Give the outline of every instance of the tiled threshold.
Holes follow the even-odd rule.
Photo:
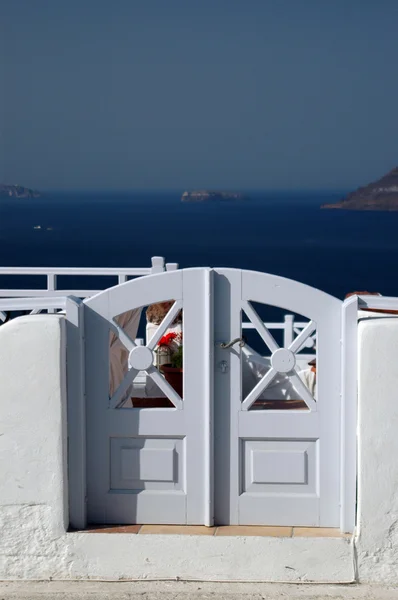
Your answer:
[[[105,533],[109,534],[122,533],[145,535],[189,535],[212,536],[250,536],[294,538],[300,537],[335,538],[350,538],[352,534],[342,534],[338,528],[323,528],[260,526],[222,526],[216,527],[173,525],[130,525],[126,526],[110,525],[91,525],[83,532],[90,533]]]

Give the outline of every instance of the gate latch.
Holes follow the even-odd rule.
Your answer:
[[[220,348],[225,349],[227,349],[239,342],[239,347],[244,347],[246,343],[246,339],[243,337],[239,338],[236,338],[231,341],[227,343],[222,342],[219,344]]]

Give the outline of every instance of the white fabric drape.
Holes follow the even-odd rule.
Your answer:
[[[110,336],[109,340],[110,346],[110,369],[109,378],[110,388],[109,392],[111,398],[124,378],[128,370],[128,360],[129,352],[114,333],[110,331]],[[136,339],[142,310],[140,307],[126,312],[120,315],[115,319],[118,324],[133,341]],[[129,398],[131,388],[125,393],[125,398]]]

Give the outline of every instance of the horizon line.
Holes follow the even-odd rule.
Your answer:
[[[103,189],[87,188],[81,189],[75,188],[67,189],[47,188],[41,189],[36,187],[34,188],[29,188],[44,194],[45,193],[74,194],[74,193],[85,194],[108,194],[112,193],[125,194],[146,194],[150,193],[167,194],[181,194],[185,191],[211,191],[220,192],[225,191],[233,193],[275,193],[279,194],[296,193],[307,193],[311,194],[324,193],[346,193],[354,188],[289,188],[253,188],[249,189],[241,188],[213,188],[209,187],[197,188],[166,188],[162,189],[158,188],[129,188],[123,189],[111,188]]]

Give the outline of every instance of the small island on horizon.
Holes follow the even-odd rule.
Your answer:
[[[184,202],[201,202],[218,201],[241,200],[245,199],[245,197],[242,193],[226,191],[200,190],[193,190],[191,191],[186,191],[182,194],[181,201]]]
[[[5,197],[3,196],[21,199],[22,198],[38,198],[42,195],[38,191],[30,189],[20,185],[12,185],[0,184],[0,197]]]
[[[356,210],[367,211],[398,211],[398,166],[379,179],[365,186],[359,188],[355,191],[349,194],[337,203],[321,205],[321,209],[328,209]]]

